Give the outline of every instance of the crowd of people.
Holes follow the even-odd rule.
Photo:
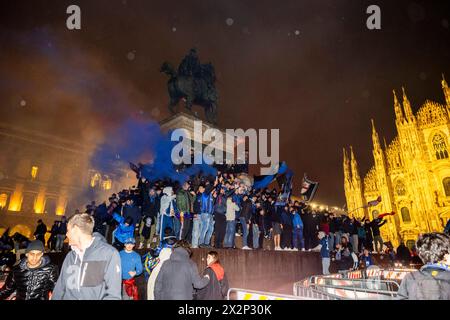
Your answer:
[[[334,271],[366,268],[374,264],[373,252],[385,253],[393,260],[401,261],[406,265],[415,259],[430,264],[444,264],[448,262],[441,254],[431,259],[418,248],[412,252],[402,243],[395,252],[392,246],[384,244],[380,229],[386,222],[384,218],[359,219],[326,211],[316,211],[305,202],[289,199],[283,191],[266,189],[254,190],[240,174],[220,171],[214,176],[197,175],[182,183],[170,181],[148,181],[138,175],[138,186],[112,195],[108,200],[98,205],[93,201],[84,210],[53,224],[47,244],[49,251],[62,251],[66,236],[71,250],[67,254],[58,277],[56,269],[44,254],[45,235],[48,229],[40,219],[34,235],[36,240],[27,242],[26,257],[15,266],[0,291],[0,298],[4,298],[16,291],[16,299],[129,299],[140,300],[135,278],[144,273],[147,283],[147,299],[224,299],[228,288],[228,280],[224,269],[220,263],[218,252],[213,249],[234,249],[238,247],[236,236],[241,238],[241,249],[249,250],[319,251],[322,258],[323,274],[330,274],[330,266]],[[199,275],[195,263],[191,260],[192,248],[209,248],[206,268],[203,275]],[[1,240],[2,257],[6,257],[7,247],[23,245],[23,239],[11,241],[6,231]],[[33,290],[26,289],[29,279],[39,279],[39,285],[33,281]],[[142,256],[134,249],[150,249]],[[446,238],[440,239],[446,251]]]

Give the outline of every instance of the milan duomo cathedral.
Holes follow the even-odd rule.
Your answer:
[[[350,158],[344,148],[343,162],[344,172],[344,186],[347,205],[349,214],[359,218],[367,217],[371,220],[379,214],[394,211],[395,215],[387,216],[388,222],[380,229],[384,242],[389,241],[396,247],[402,239],[409,247],[413,244],[420,233],[435,231],[442,231],[447,221],[450,217],[450,160],[449,155],[450,125],[450,90],[444,76],[441,83],[445,99],[445,105],[427,99],[415,115],[412,111],[411,105],[403,88],[403,100],[401,104],[393,90],[394,101],[395,119],[398,134],[388,146],[385,141],[382,147],[373,119],[372,123],[372,132],[374,164],[362,181],[359,175],[357,161],[350,146]],[[368,207],[367,203],[380,197],[381,201],[378,205]]]

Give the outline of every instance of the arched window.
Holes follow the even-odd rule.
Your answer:
[[[432,139],[432,142],[436,157],[437,160],[450,158],[449,157],[448,152],[446,144],[444,137],[440,134],[435,134]]]
[[[450,197],[450,177],[447,177],[443,179],[443,183],[445,194],[448,197]]]
[[[402,208],[401,209],[401,213],[403,222],[411,222],[411,218],[410,216],[409,209],[405,207],[404,207]]]
[[[402,181],[398,181],[395,187],[395,190],[398,196],[404,196],[406,194],[406,190],[405,186]]]

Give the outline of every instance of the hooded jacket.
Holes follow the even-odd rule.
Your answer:
[[[82,256],[73,249],[67,255],[63,263],[60,276],[53,292],[52,300],[122,300],[121,269],[121,263],[119,253],[115,248],[105,242],[100,237],[95,236],[91,245],[86,249]]]
[[[171,187],[167,187],[163,189],[163,194],[165,194],[161,197],[160,206],[160,214],[163,215],[170,216],[170,212],[172,208],[176,214],[177,211],[175,198],[177,197],[173,194],[173,191]]]
[[[14,267],[6,279],[5,284],[0,290],[0,300],[6,299],[16,290],[16,300],[49,300],[49,294],[53,289],[58,277],[58,272],[56,266],[50,263],[50,260],[48,256],[43,256],[42,261],[40,266],[32,269],[27,266],[27,258],[22,259],[20,263]]]
[[[129,238],[134,238],[134,233],[135,227],[134,223],[131,225],[125,225],[125,218],[114,212],[113,216],[114,220],[116,220],[119,224],[116,229],[114,234],[116,239],[121,242],[124,243]]]
[[[157,265],[152,271],[149,278],[147,285],[147,299],[150,300],[155,300],[154,291],[156,279],[164,262],[168,260],[170,257],[172,253],[172,249],[170,248],[163,248],[160,253],[158,259],[159,257],[159,261]]]
[[[223,268],[220,264],[216,262],[205,269],[204,275],[209,275],[210,281],[206,287],[197,291],[197,300],[224,300],[228,292],[229,288],[228,280]]]
[[[425,265],[418,271],[412,272],[406,275],[402,281],[398,293],[398,299],[421,300],[450,300],[450,270],[448,266],[433,264],[435,265]]]
[[[155,300],[193,300],[193,289],[202,289],[208,284],[209,280],[207,277],[200,277],[195,263],[190,259],[188,251],[181,247],[175,248],[170,257],[162,266],[157,277],[154,292]]]
[[[236,211],[240,209],[239,208],[237,204],[233,202],[231,197],[230,196],[227,200],[226,204],[227,208],[226,213],[226,221],[234,221],[236,218]]]

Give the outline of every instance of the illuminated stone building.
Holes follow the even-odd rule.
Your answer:
[[[403,99],[401,104],[394,91],[394,101],[395,121],[398,134],[388,146],[385,141],[382,145],[373,120],[372,121],[372,135],[374,164],[362,180],[359,175],[357,162],[353,151],[350,146],[350,156],[344,148],[344,186],[348,212],[357,217],[367,217],[371,219],[381,213],[395,211],[396,215],[387,217],[389,223],[381,228],[383,239],[397,245],[402,238],[410,247],[417,238],[418,234],[433,231],[442,231],[445,224],[450,217],[450,160],[449,156],[450,130],[450,90],[447,83],[443,77],[442,84],[445,100],[445,104],[427,100],[420,108],[416,114],[412,113],[411,105],[403,88]],[[369,201],[375,200],[379,195],[383,199],[377,206],[364,208]]]
[[[53,221],[59,219],[63,215],[70,215],[77,209],[82,209],[88,198],[94,199],[103,194],[110,194],[113,186],[113,177],[89,169],[89,161],[92,149],[75,142],[57,138],[53,136],[0,123],[0,228],[11,228],[10,233],[19,232],[29,237],[34,231],[38,219],[42,219],[50,230]]]

